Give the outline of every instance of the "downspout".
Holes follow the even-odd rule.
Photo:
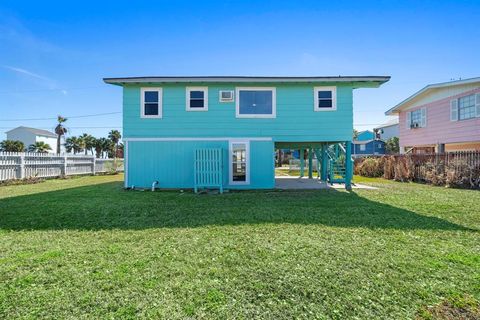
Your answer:
[[[155,190],[156,184],[157,186],[159,182],[157,181],[155,181],[152,183],[151,190],[153,193]]]

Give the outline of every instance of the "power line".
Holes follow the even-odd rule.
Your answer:
[[[101,116],[117,114],[121,114],[121,112],[110,112],[108,113],[102,113],[85,115],[71,116],[66,116],[65,118],[69,119],[74,118],[83,118]],[[55,120],[58,118],[56,117],[50,117],[46,118],[33,118],[27,119],[29,118],[17,119],[0,119],[0,121],[36,121],[51,120]]]

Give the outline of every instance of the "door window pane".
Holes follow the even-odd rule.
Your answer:
[[[246,167],[247,163],[246,158],[246,144],[237,144],[233,143],[232,146],[232,181],[237,182],[245,182],[247,176]]]

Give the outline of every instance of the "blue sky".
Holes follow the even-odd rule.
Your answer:
[[[83,1],[73,5],[65,5],[65,1],[11,1],[0,2],[0,140],[5,138],[4,131],[20,125],[50,129],[54,128],[54,120],[10,120],[23,119],[51,118],[59,114],[69,117],[68,126],[73,136],[85,132],[104,137],[110,128],[121,128],[121,98],[121,88],[103,84],[102,77],[157,75],[391,75],[393,80],[379,89],[359,89],[354,94],[355,125],[356,129],[368,129],[387,120],[383,112],[428,83],[480,76],[480,21],[480,1],[188,1],[129,1]],[[109,114],[93,117],[72,117],[99,113]]]

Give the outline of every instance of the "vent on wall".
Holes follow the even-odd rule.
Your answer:
[[[234,91],[232,90],[221,90],[219,95],[220,99],[220,102],[233,102],[234,100]]]

